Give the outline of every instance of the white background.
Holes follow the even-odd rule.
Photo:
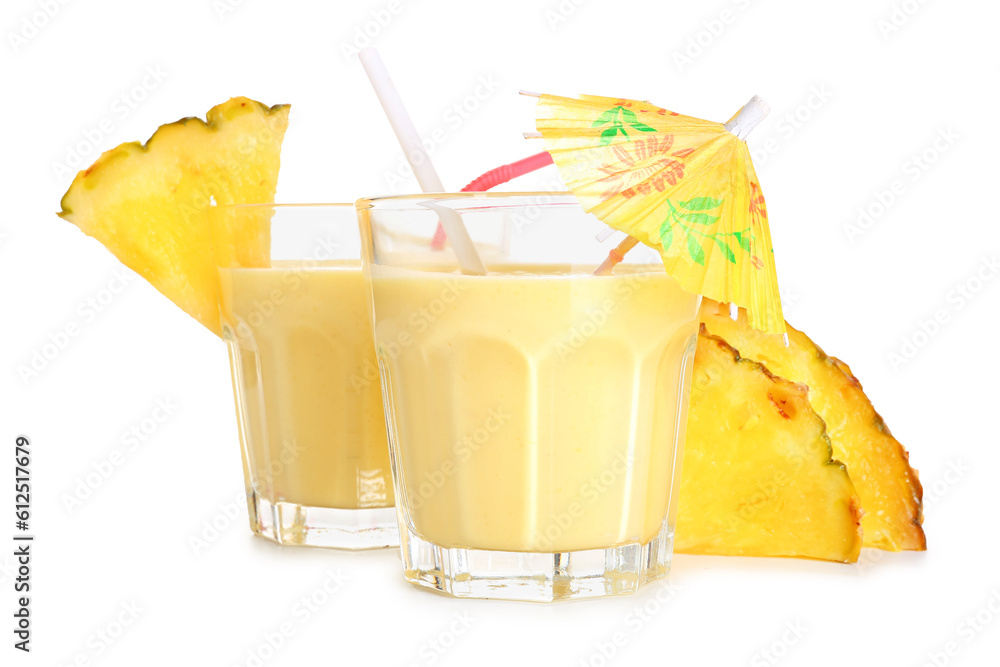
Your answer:
[[[241,665],[287,622],[292,634],[264,665],[445,665],[539,664],[818,665],[993,665],[1000,654],[1000,573],[997,569],[998,374],[996,257],[1000,242],[997,208],[998,4],[983,1],[849,0],[825,3],[785,0],[713,2],[380,0],[350,3],[181,0],[166,2],[5,0],[0,18],[2,114],[0,249],[0,395],[3,507],[12,507],[13,437],[28,433],[34,446],[34,651],[28,656],[12,650],[12,548],[1,546],[3,665]],[[228,366],[223,344],[137,278],[92,315],[86,300],[106,297],[119,265],[109,253],[53,214],[74,172],[119,142],[147,138],[159,124],[199,113],[235,94],[294,106],[282,158],[278,201],[332,201],[417,188],[412,179],[394,176],[402,156],[356,60],[344,54],[361,30],[371,32],[421,132],[438,136],[433,158],[447,187],[457,189],[481,172],[539,150],[519,135],[533,129],[533,104],[516,90],[644,98],[683,113],[723,121],[755,92],[774,108],[749,139],[767,200],[788,319],[852,367],[920,472],[926,491],[927,553],[863,554],[861,566],[794,561],[678,556],[669,583],[631,597],[552,605],[452,600],[404,584],[395,552],[351,553],[274,547],[247,530]],[[122,444],[122,435],[151,416],[159,399],[177,406],[80,506],[69,511],[63,498]],[[18,369],[71,322],[81,329],[35,376],[25,379]],[[306,619],[294,606],[320,589],[330,571],[345,581]],[[109,645],[98,638],[133,603],[138,615]],[[10,545],[14,511],[2,509],[0,539]],[[868,228],[850,237],[861,207],[874,211]],[[517,188],[542,187],[556,177],[551,169]],[[600,651],[617,631],[623,641],[609,660]],[[72,150],[87,154],[67,171]],[[918,332],[937,313],[944,323]]]

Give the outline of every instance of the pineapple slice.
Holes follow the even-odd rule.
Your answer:
[[[844,466],[831,458],[831,447],[822,419],[811,409],[805,387],[774,376],[762,364],[740,357],[738,352],[720,338],[706,334],[702,324],[694,366],[686,440],[681,471],[675,550],[682,553],[751,556],[792,556],[855,563],[862,545],[860,501]]]
[[[893,436],[864,393],[860,384],[846,364],[826,354],[802,332],[788,326],[789,347],[777,336],[763,334],[748,327],[745,311],[740,310],[738,322],[729,318],[729,306],[704,299],[700,317],[710,333],[720,336],[748,358],[761,362],[771,371],[792,381],[809,385],[811,404],[827,425],[835,457],[845,463],[857,488],[865,514],[863,521],[864,546],[890,550],[925,550],[926,542],[922,526],[922,489],[916,471],[909,465],[907,452]]]
[[[217,335],[221,335],[218,301],[218,279],[210,237],[208,211],[213,199],[218,205],[273,202],[278,176],[280,148],[288,122],[289,105],[269,107],[240,96],[210,109],[206,121],[191,117],[160,127],[144,145],[137,142],[126,143],[104,153],[90,168],[79,173],[63,198],[60,216],[78,226],[82,231],[98,240],[126,265],[150,282],[155,288]],[[259,257],[268,251],[269,241],[263,225],[247,232],[242,254]]]

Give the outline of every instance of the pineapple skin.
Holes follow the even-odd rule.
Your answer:
[[[776,374],[809,387],[811,405],[826,422],[835,457],[845,463],[857,488],[865,514],[862,524],[864,528],[864,546],[892,551],[909,550],[926,551],[926,537],[922,527],[922,490],[917,471],[910,466],[908,452],[894,437],[865,394],[860,383],[847,364],[827,354],[805,334],[786,323],[789,340],[787,349],[780,337],[764,334],[749,327],[745,313],[741,308],[736,322],[729,317],[729,306],[705,299],[701,309],[701,320],[709,332],[723,338],[747,357],[763,363]]]
[[[831,458],[832,448],[822,419],[810,408],[807,388],[776,376],[759,363],[744,358],[722,338],[708,334],[702,324],[694,368],[677,515],[675,550],[679,553],[748,556],[796,557],[856,563],[862,544],[861,510],[858,496],[843,463]]]

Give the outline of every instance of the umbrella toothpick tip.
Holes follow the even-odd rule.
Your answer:
[[[770,106],[761,98],[755,95],[738,111],[736,115],[725,124],[725,129],[735,135],[741,140],[744,140],[755,127],[767,116],[770,111]]]

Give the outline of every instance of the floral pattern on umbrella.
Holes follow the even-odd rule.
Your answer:
[[[772,333],[785,333],[765,202],[746,144],[718,123],[687,116],[641,101],[592,96],[570,98],[542,95],[536,106],[536,126],[567,187],[577,196],[586,211],[660,252],[665,268],[686,290],[746,307],[753,327]]]

